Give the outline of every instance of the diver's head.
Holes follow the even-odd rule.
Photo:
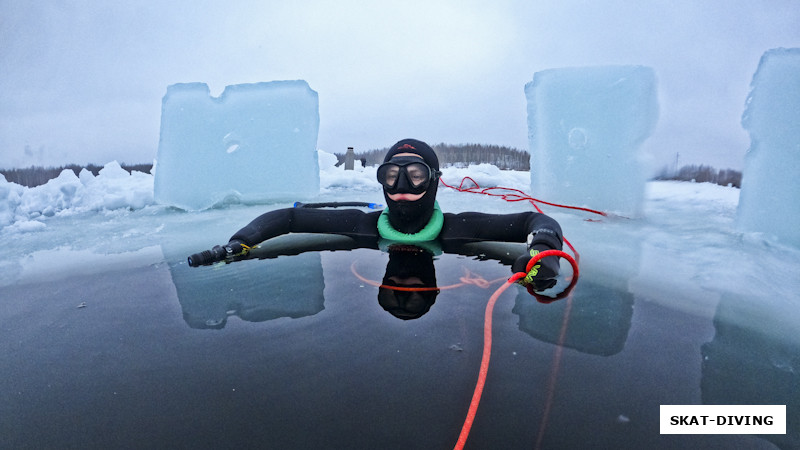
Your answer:
[[[378,303],[389,313],[400,319],[406,320],[419,318],[427,312],[434,303],[439,291],[437,287],[432,254],[418,247],[407,245],[392,245],[389,249],[389,261],[383,281],[378,293]]]
[[[378,180],[382,185],[389,212],[389,221],[394,229],[404,233],[416,233],[426,226],[433,213],[435,200],[440,175],[438,158],[431,147],[422,141],[411,139],[403,139],[392,146],[385,156],[384,162],[378,169],[377,174]]]

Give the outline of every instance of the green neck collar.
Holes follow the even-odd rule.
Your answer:
[[[418,232],[410,234],[401,232],[393,228],[389,221],[388,208],[383,210],[378,220],[378,232],[383,239],[399,242],[407,243],[431,241],[437,238],[443,226],[443,214],[437,202],[435,202],[433,214],[431,218],[424,228]]]

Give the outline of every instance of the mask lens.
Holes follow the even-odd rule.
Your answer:
[[[430,177],[430,173],[428,167],[422,164],[418,163],[413,163],[405,166],[406,172],[408,176],[409,181],[413,187],[417,188],[425,184],[429,181]]]
[[[387,162],[378,167],[377,178],[387,191],[392,192],[396,191],[416,194],[424,192],[428,187],[432,178],[431,168],[417,158],[412,161],[404,160],[412,158],[401,157],[394,161]]]
[[[379,181],[384,185],[391,188],[395,187],[398,179],[400,168],[398,165],[391,164],[381,166],[382,171],[379,171],[378,175],[379,177]]]

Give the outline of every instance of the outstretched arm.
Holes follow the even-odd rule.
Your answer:
[[[258,217],[237,232],[230,238],[230,242],[240,242],[252,247],[266,240],[288,233],[315,233],[338,234],[354,238],[377,237],[377,220],[379,213],[366,213],[360,210],[352,209],[337,210],[297,208],[286,208],[267,212]]]
[[[549,248],[561,250],[563,238],[560,226],[555,220],[546,215],[534,212],[511,214],[489,214],[473,212],[467,212],[458,214],[445,214],[445,222],[440,237],[443,242],[456,244],[483,241],[518,242],[527,243],[529,248],[535,245],[545,245]]]
[[[471,242],[490,241],[513,242],[522,242],[526,244],[524,253],[515,257],[512,264],[512,272],[527,272],[526,265],[536,253],[547,250],[562,250],[563,239],[560,225],[553,219],[543,214],[532,212],[505,215],[476,213],[446,214],[444,227],[441,236],[443,243],[457,246]],[[549,256],[539,261],[532,269],[524,280],[524,283],[532,284],[536,290],[546,289],[555,284],[555,278],[559,271],[559,261],[557,256]]]
[[[232,236],[226,245],[218,245],[209,250],[192,255],[187,259],[190,266],[206,265],[225,260],[235,260],[247,258],[251,248],[267,240],[291,233],[310,233],[339,235],[344,239],[309,239],[278,242],[268,248],[260,249],[252,254],[253,257],[264,258],[274,257],[280,254],[297,254],[305,251],[329,249],[354,248],[376,245],[378,212],[368,213],[354,209],[338,210],[295,208],[286,208],[267,212],[255,219]]]

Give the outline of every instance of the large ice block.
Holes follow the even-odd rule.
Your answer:
[[[641,66],[601,66],[592,67],[553,69],[537,72],[525,88],[528,105],[528,123],[531,158],[531,187],[533,196],[546,201],[592,208],[629,216],[640,216],[644,197],[644,189],[648,174],[640,149],[641,145],[654,129],[658,116],[656,77],[652,69]]]
[[[319,126],[318,95],[304,80],[292,81],[278,81],[227,86],[219,98],[212,98],[208,87],[205,83],[182,83],[169,86],[163,99],[160,137],[154,183],[154,198],[157,203],[174,206],[188,210],[202,210],[231,200],[249,203],[275,201],[291,201],[316,196],[319,192],[319,172],[316,148]]]
[[[743,127],[749,132],[751,144],[746,154],[737,215],[737,227],[743,231],[762,232],[787,244],[800,247],[800,169],[800,48],[786,49],[773,49],[764,54],[754,75],[742,120]]]

